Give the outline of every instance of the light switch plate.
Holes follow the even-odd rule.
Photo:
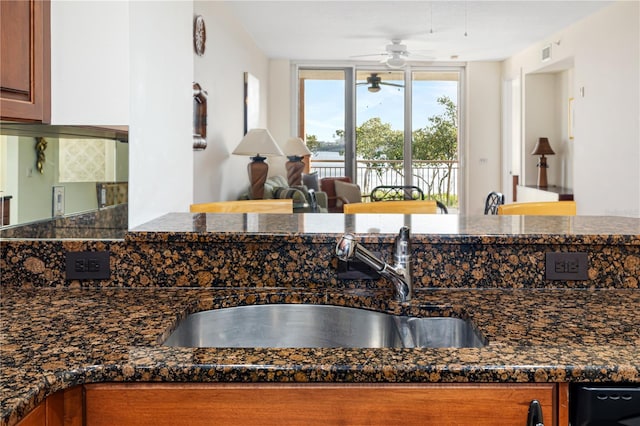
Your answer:
[[[54,186],[53,189],[52,212],[52,217],[64,216],[65,212],[65,186]]]

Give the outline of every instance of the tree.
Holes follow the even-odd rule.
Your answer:
[[[317,153],[320,144],[318,140],[317,141],[317,136],[315,135],[306,134],[305,137],[307,148],[314,153]]]
[[[446,193],[447,203],[449,200],[451,185],[451,177],[453,165],[453,161],[457,159],[458,143],[458,131],[457,108],[454,102],[446,96],[437,98],[437,102],[446,108],[443,114],[434,116],[427,118],[430,124],[424,128],[414,131],[414,142],[412,148],[412,153],[414,160],[439,160],[444,162],[447,170],[444,176],[440,177],[438,184],[438,193]],[[434,185],[434,181],[436,174],[431,174],[432,178],[430,182],[424,182],[428,185],[430,193]]]
[[[437,102],[445,107],[445,112],[441,115],[432,116],[428,118],[430,124],[413,132],[413,140],[412,155],[415,160],[434,160],[449,161],[457,159],[457,136],[458,132],[457,113],[457,108],[454,102],[446,96],[437,98]]]

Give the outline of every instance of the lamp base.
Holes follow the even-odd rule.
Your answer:
[[[251,158],[253,161],[249,163],[247,168],[251,189],[251,199],[264,199],[264,185],[266,181],[269,169],[268,164],[264,162],[265,158],[257,156]]]
[[[302,174],[306,164],[302,161],[302,157],[296,156],[289,156],[287,161],[285,165],[287,171],[287,175],[288,185],[291,187],[296,186],[300,186],[302,183]]]
[[[537,186],[541,188],[546,188],[548,187],[547,176],[547,170],[548,166],[546,160],[546,156],[542,155],[538,164],[538,181]]]

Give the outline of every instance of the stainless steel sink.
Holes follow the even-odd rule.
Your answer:
[[[256,305],[226,308],[195,313],[184,319],[164,343],[165,346],[189,347],[260,347],[283,348],[359,348],[482,347],[486,342],[469,321],[456,318],[444,317],[421,318],[392,315],[360,309],[326,305],[294,304],[275,304],[271,305]]]

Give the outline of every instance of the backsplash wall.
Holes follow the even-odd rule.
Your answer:
[[[327,288],[389,288],[386,280],[338,280],[335,252],[336,235],[289,235],[162,233],[155,234],[128,232],[124,240],[2,240],[0,252],[1,287],[286,287],[322,289]],[[566,244],[555,236],[549,236],[549,244],[541,243],[540,238],[514,237],[460,237],[429,235],[414,235],[413,242],[415,288],[619,288],[638,289],[640,273],[640,245],[633,243],[604,243],[597,239],[590,243],[589,238],[572,238]],[[84,251],[110,251],[111,280],[65,280],[65,252]],[[563,252],[587,252],[589,261],[588,281],[552,281],[544,279],[545,253],[550,251]],[[364,244],[371,250],[382,253],[389,259],[393,237],[381,235],[377,237],[369,236]]]

